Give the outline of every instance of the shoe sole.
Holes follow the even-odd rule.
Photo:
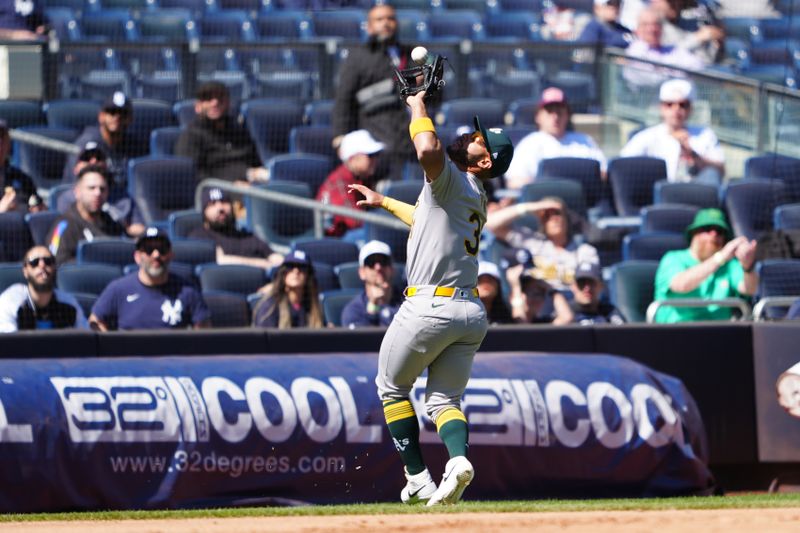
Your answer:
[[[441,497],[441,499],[432,503],[429,501],[427,505],[451,505],[459,502],[465,490],[474,478],[474,469],[469,469],[455,475],[457,483],[452,492]]]

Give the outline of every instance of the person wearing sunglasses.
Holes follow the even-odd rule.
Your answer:
[[[725,157],[716,135],[709,127],[688,125],[695,97],[695,89],[690,81],[683,79],[671,79],[661,85],[659,92],[661,123],[641,131],[632,137],[620,152],[622,157],[641,156],[657,157],[664,160],[667,168],[667,178],[669,182],[686,181],[696,181],[719,185],[724,174]]]
[[[576,268],[573,282],[571,284],[572,300],[569,304],[571,313],[563,316],[557,316],[554,321],[554,325],[559,325],[573,323],[584,325],[607,323],[618,325],[625,323],[625,318],[613,305],[602,299],[604,287],[601,268],[597,263],[582,262]]]
[[[253,326],[283,329],[298,328],[322,328],[324,325],[322,308],[320,303],[318,286],[313,267],[304,251],[294,250],[285,256],[283,263],[277,270],[272,282],[261,289],[263,296],[257,303],[253,311]]]
[[[70,294],[55,288],[57,268],[54,255],[45,247],[36,245],[24,254],[22,269],[26,283],[17,283],[10,286],[0,295],[0,332],[12,332],[20,330],[77,328],[88,329],[89,325],[81,307],[75,298]]]
[[[654,301],[684,298],[697,298],[709,300],[717,300],[725,298],[740,298],[753,295],[758,287],[758,276],[754,269],[755,261],[756,242],[743,236],[734,237],[722,211],[715,208],[700,209],[685,232],[689,245],[686,249],[667,252],[661,259],[655,276]],[[665,306],[659,309],[654,321],[661,323],[714,320],[729,320],[733,317],[731,307],[710,305],[699,307],[677,307]]]
[[[391,248],[384,242],[374,240],[364,244],[359,253],[359,276],[364,284],[364,291],[352,299],[341,312],[341,326],[352,329],[363,326],[388,326],[402,303],[402,294],[393,287],[394,268]]]
[[[148,227],[135,242],[134,260],[139,267],[138,271],[112,281],[102,292],[93,306],[89,321],[92,328],[100,331],[148,329],[199,329],[211,327],[210,312],[198,289],[192,283],[168,271],[173,257],[170,239],[165,232],[156,227]]]

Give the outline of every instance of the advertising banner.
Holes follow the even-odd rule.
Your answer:
[[[293,355],[7,360],[0,361],[0,512],[15,512],[123,508],[168,508],[228,505],[397,501],[404,481],[401,464],[385,426],[375,386],[376,354]],[[642,496],[706,493],[715,485],[707,466],[706,438],[698,409],[680,381],[623,358],[601,355],[482,353],[477,356],[462,406],[470,426],[470,457],[477,474],[466,496],[473,500],[541,497]],[[422,428],[423,454],[437,482],[448,457],[424,411],[424,375],[411,394]]]

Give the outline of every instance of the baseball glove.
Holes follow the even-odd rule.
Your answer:
[[[429,99],[445,86],[444,74],[444,62],[447,58],[440,55],[433,55],[429,61],[422,65],[402,70],[395,69],[396,82],[398,86],[401,99],[404,103],[407,97],[418,93],[422,91],[426,91],[425,100]]]

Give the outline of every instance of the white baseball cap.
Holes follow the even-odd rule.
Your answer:
[[[491,262],[487,261],[479,261],[478,268],[478,277],[484,275],[488,275],[493,277],[499,281],[503,281],[502,280],[499,269],[497,265]]]
[[[676,102],[687,101],[692,102],[694,99],[695,93],[693,84],[689,81],[684,79],[673,79],[666,81],[661,85],[659,93],[659,98],[661,102]]]
[[[372,240],[363,245],[359,253],[359,265],[364,266],[367,258],[372,255],[379,254],[387,256],[391,259],[392,255],[391,249],[389,245],[381,241],[376,240]]]
[[[375,140],[367,130],[362,129],[353,131],[345,135],[341,142],[339,150],[339,156],[342,161],[347,161],[351,157],[358,154],[364,154],[371,155],[381,151],[385,148],[385,144]]]

